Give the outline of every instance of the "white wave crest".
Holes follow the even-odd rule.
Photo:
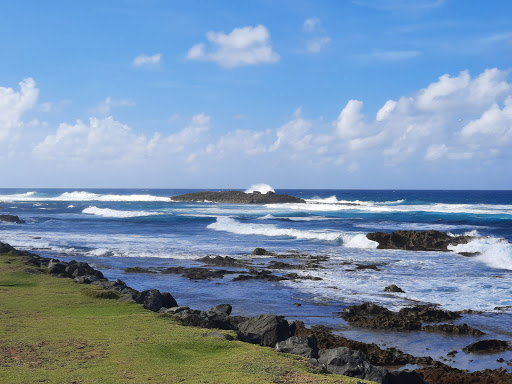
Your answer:
[[[140,217],[157,215],[161,215],[161,212],[139,211],[124,211],[116,210],[108,208],[99,208],[95,206],[90,207],[86,208],[81,213],[94,215],[103,217],[116,218],[123,218]]]
[[[474,258],[494,268],[501,269],[512,270],[512,244],[504,239],[492,237],[479,237],[466,244],[461,244],[454,246],[450,246],[447,248],[455,252],[467,252],[472,253],[477,252],[481,254]]]
[[[275,193],[275,190],[270,185],[260,183],[262,184],[254,184],[250,186],[246,191],[245,189],[245,193],[252,193],[256,191],[261,192],[259,193],[265,194],[269,192],[271,192]]]
[[[60,195],[55,197],[51,197],[39,194],[36,192],[29,192],[21,194],[5,195],[0,195],[0,201],[77,201],[98,201],[121,202],[169,202],[171,198],[159,196],[155,196],[147,194],[118,195],[114,194],[99,194],[83,191],[74,191],[72,192],[65,192]]]
[[[206,226],[210,229],[244,235],[257,235],[273,237],[292,237],[297,239],[331,241],[342,241],[344,246],[354,248],[376,248],[377,244],[376,242],[368,240],[364,234],[350,234],[341,232],[325,231],[301,230],[290,228],[280,228],[274,225],[268,224],[261,224],[241,223],[229,217],[217,217],[216,222]]]
[[[340,200],[334,195],[327,198],[320,198],[318,197],[310,199],[305,199],[307,203],[317,204],[352,205],[368,206],[379,205],[384,205],[401,204],[406,200],[402,199],[393,201],[378,202],[372,201],[348,200]]]

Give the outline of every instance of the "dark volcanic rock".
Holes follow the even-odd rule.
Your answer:
[[[490,370],[488,369],[469,373],[469,372],[457,369],[444,365],[437,365],[419,369],[417,371],[423,375],[427,383],[432,384],[508,384],[512,383],[512,374],[502,368],[494,370]]]
[[[302,356],[308,358],[318,358],[318,352],[317,341],[315,336],[292,336],[285,340],[276,344],[275,348],[278,352],[294,354]]]
[[[404,308],[397,312],[393,312],[384,307],[375,304],[367,303],[350,306],[344,309],[342,313],[342,318],[354,326],[376,329],[392,329],[398,331],[420,330],[423,322],[430,322],[449,321],[454,320],[460,317],[460,313],[438,309],[431,306],[420,305],[413,307]]]
[[[263,248],[256,247],[252,252],[252,255],[259,256],[274,256],[275,254],[266,250]]]
[[[8,222],[12,223],[21,224],[25,223],[25,221],[21,219],[17,216],[16,215],[2,214],[4,215],[0,215],[0,221]]]
[[[485,340],[481,340],[473,343],[463,348],[463,351],[467,353],[495,353],[504,351],[511,348],[510,347],[509,343],[505,341],[494,339],[489,339]]]
[[[192,280],[202,280],[216,278],[223,278],[227,274],[235,274],[242,273],[239,271],[232,271],[220,269],[211,269],[207,268],[195,267],[188,268],[180,266],[181,267],[170,267],[162,271],[161,273],[168,274],[179,274]]]
[[[392,284],[384,288],[384,291],[387,292],[406,293],[401,288],[394,284]]]
[[[392,233],[375,232],[366,234],[368,239],[379,243],[377,249],[395,249],[419,251],[448,251],[448,245],[466,244],[473,238],[469,236],[459,236],[453,237],[443,232],[433,230],[425,231],[400,230]]]
[[[270,193],[262,194],[258,192],[252,193],[247,193],[240,191],[220,191],[216,192],[202,192],[190,193],[171,197],[171,201],[182,202],[208,202],[221,203],[244,204],[262,204],[285,203],[305,203],[305,200],[293,196]]]
[[[238,336],[240,340],[247,342],[264,346],[275,347],[276,343],[283,341],[293,335],[294,331],[293,327],[285,320],[283,316],[278,316],[270,314],[264,314],[247,320],[238,324]]]
[[[217,257],[210,256],[206,256],[202,258],[197,259],[200,261],[208,265],[216,266],[229,267],[242,267],[247,265],[248,263],[245,261],[239,260],[229,256],[221,257],[223,256],[215,256]]]
[[[133,296],[136,303],[142,304],[144,308],[148,309],[155,312],[159,311],[162,307],[169,308],[178,306],[177,305],[176,301],[171,294],[166,292],[162,293],[158,290],[155,289],[145,290]]]
[[[389,374],[384,368],[373,366],[369,361],[368,357],[363,352],[351,350],[349,348],[341,347],[325,350],[319,352],[318,363],[326,368],[330,372],[351,377],[354,377],[379,383],[389,383]]]
[[[124,271],[126,273],[158,273],[155,271],[151,270],[147,268],[139,267],[127,267],[129,268],[125,268]]]
[[[423,330],[430,332],[435,332],[447,334],[469,335],[476,336],[481,336],[485,335],[485,333],[466,324],[457,325],[451,324],[439,324],[437,325],[431,325],[423,326]]]

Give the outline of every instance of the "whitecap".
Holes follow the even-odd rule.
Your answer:
[[[102,217],[117,218],[122,218],[141,217],[146,216],[161,215],[161,212],[143,211],[124,211],[116,210],[108,208],[99,208],[95,206],[90,207],[86,208],[81,213],[87,214],[94,215]]]
[[[493,268],[501,269],[512,270],[512,244],[504,239],[492,237],[479,237],[466,244],[461,244],[454,246],[449,246],[448,249],[457,252],[479,253],[479,255],[473,258],[480,261]]]

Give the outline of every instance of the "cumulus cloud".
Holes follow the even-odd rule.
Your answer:
[[[48,136],[34,148],[33,153],[35,157],[43,159],[65,159],[65,163],[98,162],[132,162],[158,155],[167,155],[182,152],[188,146],[198,141],[203,133],[209,130],[210,117],[203,114],[193,116],[190,124],[177,133],[165,136],[156,131],[150,139],[145,135],[135,133],[129,126],[118,121],[110,116],[102,119],[93,117],[87,122],[77,120],[75,124],[61,123],[55,133]]]
[[[161,64],[162,55],[163,54],[160,53],[149,56],[151,55],[142,54],[138,56],[132,61],[132,65],[139,68],[142,67],[149,68],[153,67],[157,67]]]
[[[31,78],[27,78],[20,82],[19,85],[20,90],[18,92],[11,88],[0,87],[0,142],[8,139],[13,131],[19,129],[24,125],[21,119],[24,114],[34,106],[38,98],[39,91],[36,87],[35,81]]]
[[[215,62],[223,67],[228,68],[265,63],[273,63],[278,61],[280,57],[273,49],[270,40],[270,34],[265,26],[261,25],[253,26],[248,26],[234,29],[229,33],[210,31],[205,34],[209,44],[201,43],[195,45],[188,50],[187,58],[191,60],[198,60]]]
[[[113,99],[109,96],[103,101],[98,104],[94,110],[97,113],[103,115],[109,114],[111,111],[112,107],[132,107],[136,105],[137,104],[133,101],[128,99],[123,99],[117,100]]]

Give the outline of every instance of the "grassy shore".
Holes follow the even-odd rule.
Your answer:
[[[355,384],[358,380],[330,374],[322,374],[309,366],[304,359],[291,355],[279,354],[272,349],[205,335],[212,330],[181,326],[171,319],[143,309],[140,305],[118,302],[110,298],[101,298],[98,287],[79,285],[68,279],[58,279],[38,272],[36,268],[25,265],[22,257],[0,254],[0,383],[229,383],[332,383]],[[230,332],[218,331],[225,334]]]

